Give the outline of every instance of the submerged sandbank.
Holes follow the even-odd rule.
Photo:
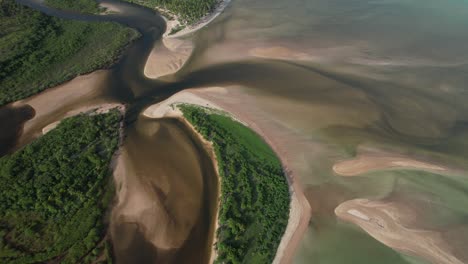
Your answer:
[[[467,259],[462,259],[454,254],[454,250],[440,231],[411,228],[404,225],[404,220],[410,218],[417,218],[412,208],[404,204],[400,203],[380,201],[373,201],[365,199],[355,199],[340,204],[335,210],[336,215],[343,220],[356,224],[373,237],[384,244],[392,248],[410,255],[421,257],[435,264],[459,264],[466,263]]]
[[[290,187],[291,197],[290,212],[288,224],[277,251],[274,261],[274,263],[290,263],[299,244],[308,226],[310,217],[310,207],[303,193],[300,185],[295,178],[295,176],[289,168],[283,157],[279,156],[283,166]],[[185,90],[175,95],[163,102],[159,104],[151,106],[144,111],[143,115],[154,118],[171,117],[181,118],[183,113],[174,106],[178,103],[188,103],[225,111],[226,109],[220,107],[217,102],[205,99],[200,94],[201,90]],[[273,149],[276,153],[277,149],[262,131],[254,128],[253,124],[239,121],[235,114],[230,111],[229,114],[236,120],[256,131]],[[211,89],[204,89],[203,92],[209,91]],[[212,255],[212,260],[214,259]]]
[[[360,151],[356,157],[351,159],[337,162],[333,167],[333,171],[337,174],[343,176],[357,176],[372,171],[391,169],[405,169],[422,170],[435,173],[448,172],[449,169],[441,165],[437,165],[427,161],[410,157],[404,155],[373,150],[369,151]]]

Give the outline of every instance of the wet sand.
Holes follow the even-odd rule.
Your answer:
[[[281,161],[290,186],[291,196],[290,216],[287,227],[279,246],[273,263],[291,263],[295,252],[301,241],[304,234],[308,227],[310,216],[310,207],[302,191],[302,187],[296,178],[294,172],[289,169],[288,164],[284,156],[278,155]],[[237,108],[234,112],[232,108],[227,109],[221,106],[226,98],[233,98],[228,96],[223,100],[216,100],[209,95],[224,94],[228,91],[218,87],[204,89],[186,90],[178,93],[160,104],[151,106],[145,110],[144,115],[155,118],[159,118],[165,116],[180,117],[181,113],[175,105],[178,103],[186,103],[199,105],[216,109],[226,111],[236,120],[242,120],[243,124],[248,126],[256,131],[273,149],[278,154],[278,146],[274,145],[274,141],[271,141],[263,131],[267,131],[268,127],[261,127],[265,130],[255,129],[256,124],[250,120],[243,119],[239,114],[242,114],[241,107]]]
[[[118,6],[111,3],[108,3],[104,2],[99,4],[99,6],[105,10],[99,14],[105,15],[118,13],[122,13],[122,9]]]
[[[181,122],[191,130],[208,154],[212,162],[215,169],[218,184],[217,189],[216,214],[210,235],[212,242],[212,246],[209,263],[213,263],[217,256],[214,244],[217,242],[216,231],[219,225],[218,221],[221,196],[221,191],[218,161],[215,154],[212,142],[207,140],[198,132],[194,126],[183,117],[183,113],[175,106],[179,103],[189,103],[220,110],[219,107],[207,101],[195,96],[189,92],[181,92],[160,103],[153,105],[146,109],[143,113],[144,116],[157,119],[166,118],[173,118],[178,120]]]
[[[78,113],[78,111],[73,111],[69,112],[60,120],[54,122],[46,126],[42,129],[42,133],[43,135],[49,132],[58,126],[63,119],[80,114],[85,112],[91,114],[91,115],[98,114],[104,114],[109,112],[110,110],[115,109],[119,110],[122,114],[122,116],[125,112],[125,106],[121,104],[117,103],[106,103],[108,104],[103,104],[96,106],[96,108],[91,109],[84,111],[83,110],[85,109],[81,109]]]
[[[121,151],[114,174],[117,193],[117,200],[112,212],[110,230],[118,263],[133,263],[137,260],[134,256],[145,255],[143,262],[172,263],[206,263],[210,258],[212,239],[208,234],[213,232],[213,221],[216,211],[217,182],[212,161],[185,126],[176,120],[155,120],[141,116],[131,127],[127,128],[127,136]]]
[[[408,157],[404,157],[390,156],[379,157],[364,155],[360,155],[350,160],[347,160],[336,163],[333,167],[334,172],[342,176],[355,176],[363,174],[370,171],[390,169],[408,169],[423,170],[431,172],[443,172],[447,170],[445,167],[435,165],[425,162],[412,159]]]
[[[177,72],[187,61],[191,54],[193,50],[193,43],[189,40],[183,40],[173,38],[169,39],[164,39],[156,44],[149,55],[146,62],[144,70],[144,75],[149,78],[154,79]]]
[[[402,219],[415,218],[414,212],[412,208],[401,203],[396,203],[381,201],[372,201],[365,199],[355,199],[340,204],[335,210],[336,215],[343,220],[353,223],[359,226],[376,239],[388,246],[410,255],[415,255],[423,258],[435,264],[459,264],[466,263],[467,259],[459,258],[450,244],[450,242],[443,237],[443,233],[435,230],[413,229],[402,224]]]
[[[169,38],[177,38],[188,35],[197,31],[205,27],[206,26],[221,14],[231,1],[232,0],[220,0],[214,10],[202,18],[194,24],[187,26],[183,29],[174,34],[170,35],[169,34],[173,28],[181,24],[180,20],[177,15],[173,15],[173,20],[167,20],[166,18],[167,27],[166,31],[163,36]],[[163,11],[168,12],[164,8]]]
[[[109,73],[107,70],[99,70],[92,73],[76,77],[70,81],[55,87],[46,90],[38,94],[22,100],[13,103],[3,108],[6,109],[17,109],[19,114],[25,107],[30,109],[34,113],[27,121],[22,129],[19,128],[24,125],[9,126],[9,131],[18,131],[17,136],[15,149],[21,148],[42,134],[42,129],[48,125],[64,118],[94,109],[104,105],[108,105],[115,106],[119,102],[106,96],[106,89],[104,84]]]
[[[174,73],[181,69],[190,57],[193,50],[194,46],[191,40],[184,37],[193,33],[205,27],[223,12],[223,11],[229,4],[231,0],[221,0],[213,11],[192,25],[186,26],[175,34],[169,35],[173,29],[181,25],[180,20],[177,15],[171,14],[174,17],[170,20],[164,17],[166,24],[166,29],[162,41],[156,44],[153,48],[147,59],[144,70],[144,75],[149,78],[154,79]],[[159,9],[165,13],[171,13],[164,9]]]

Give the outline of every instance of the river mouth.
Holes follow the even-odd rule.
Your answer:
[[[353,158],[359,148],[368,146],[429,163],[433,160],[448,167],[458,167],[460,176],[466,176],[468,107],[466,103],[467,67],[466,2],[453,0],[441,1],[391,1],[293,0],[289,1],[235,0],[226,13],[194,37],[195,49],[188,63],[169,82],[150,80],[144,77],[143,70],[147,55],[158,42],[164,26],[160,18],[148,10],[120,2],[124,14],[95,18],[73,14],[54,14],[71,19],[116,21],[137,28],[143,37],[132,44],[119,63],[112,67],[103,87],[105,92],[97,97],[129,104],[129,131],[126,142],[136,141],[140,136],[135,127],[141,110],[150,104],[156,103],[185,88],[209,86],[228,86],[242,92],[242,96],[228,92],[218,96],[220,101],[230,102],[255,123],[269,122],[294,170],[303,184],[314,214],[310,227],[295,258],[295,263],[309,263],[311,259],[337,264],[351,261],[357,263],[414,263],[404,254],[385,246],[356,227],[345,223],[336,217],[334,210],[340,203],[359,198],[377,200],[398,196],[397,203],[406,204],[413,199],[418,201],[414,226],[452,234],[459,227],[465,227],[468,182],[441,175],[397,169],[370,172],[354,177],[343,178],[332,170],[334,164]],[[144,260],[166,256],[163,261],[174,260],[174,254],[148,246],[141,246],[149,250]],[[123,228],[143,242],[142,233],[131,224]],[[31,133],[35,134],[51,122],[45,120]],[[154,162],[137,153],[133,155],[150,164]],[[455,244],[462,244],[468,236],[460,236]],[[425,199],[412,197],[408,193],[419,193]],[[64,105],[57,112],[67,110]],[[146,143],[140,142],[138,146],[145,147]],[[42,113],[36,108],[37,117]]]

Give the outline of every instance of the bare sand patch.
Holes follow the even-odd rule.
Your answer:
[[[42,133],[43,135],[49,132],[55,128],[60,124],[61,120],[62,120],[69,117],[77,115],[84,112],[88,112],[91,114],[102,114],[107,113],[112,109],[118,108],[120,112],[124,113],[124,105],[123,105],[119,103],[107,103],[98,106],[94,109],[80,109],[71,111],[66,113],[66,115],[60,120],[54,122],[46,126],[42,129]]]
[[[99,4],[99,6],[105,10],[99,14],[103,15],[119,13],[122,13],[122,9],[118,6],[111,3],[108,3],[104,2]]]
[[[145,67],[144,72],[146,77],[154,79],[177,72],[188,60],[194,48],[192,42],[188,39],[181,38],[199,30],[207,25],[220,15],[230,2],[230,0],[221,0],[213,11],[208,14],[192,25],[185,25],[178,16],[163,8],[156,8],[163,14],[170,14],[172,18],[170,19],[163,16],[166,22],[166,31],[163,35],[162,43],[156,44],[148,57]],[[174,29],[181,26],[185,27],[176,33],[172,34],[171,33]]]
[[[194,24],[185,26],[185,28],[172,35],[169,35],[174,27],[184,24],[180,18],[176,15],[171,13],[167,10],[161,9],[164,13],[170,13],[173,17],[173,19],[169,20],[166,19],[167,27],[166,31],[163,37],[168,38],[176,38],[190,34],[206,26],[222,13],[229,4],[231,0],[220,0],[213,11],[203,17],[198,21]]]
[[[391,153],[373,151],[366,151],[358,154],[355,158],[338,162],[333,167],[333,171],[337,174],[343,176],[356,176],[371,171],[382,170],[395,168],[402,169],[408,169],[423,170],[437,173],[449,171],[447,168],[440,165],[436,165],[429,162],[397,154]]]
[[[144,70],[144,74],[146,77],[154,79],[177,72],[186,62],[190,56],[193,49],[193,45],[190,40],[169,39],[165,39],[160,43],[156,44],[147,59]]]
[[[60,85],[46,90],[38,94],[22,100],[13,103],[12,107],[20,107],[26,105],[32,106],[36,114],[33,118],[25,123],[23,133],[20,138],[18,144],[18,148],[28,143],[33,139],[41,135],[43,128],[66,117],[97,108],[103,105],[117,103],[116,101],[105,97],[104,83],[109,73],[107,70],[99,70],[92,73],[80,76]]]
[[[355,199],[340,204],[335,210],[336,215],[343,220],[353,223],[359,226],[377,240],[390,247],[408,254],[421,257],[435,264],[459,264],[466,263],[467,260],[462,260],[455,255],[448,241],[444,239],[442,232],[434,230],[429,230],[409,228],[402,224],[405,218],[415,218],[412,208],[401,203],[388,202],[382,201],[373,201],[365,199]]]

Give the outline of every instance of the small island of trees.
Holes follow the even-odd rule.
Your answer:
[[[279,159],[267,144],[256,133],[222,113],[218,113],[206,108],[186,104],[178,105],[187,120],[194,125],[198,132],[213,143],[214,148],[218,162],[221,181],[221,196],[219,216],[219,227],[217,231],[217,256],[216,263],[271,263],[275,256],[277,249],[287,225],[289,216],[290,195],[288,184]]]

